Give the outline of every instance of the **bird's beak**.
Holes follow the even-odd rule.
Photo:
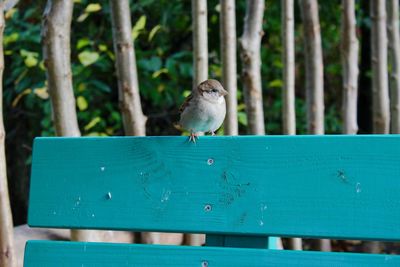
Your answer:
[[[224,88],[222,91],[222,96],[224,96],[228,95],[228,93]]]

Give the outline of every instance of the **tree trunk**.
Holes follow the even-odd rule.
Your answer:
[[[370,14],[372,22],[371,27],[371,50],[372,84],[372,101],[373,133],[389,133],[390,123],[390,111],[389,96],[388,79],[387,56],[387,42],[386,19],[386,0],[370,0]],[[374,253],[380,253],[380,242],[364,242],[363,246],[365,252]]]
[[[193,86],[192,90],[195,90],[197,88],[198,84],[208,79],[208,39],[207,6],[207,0],[192,0],[192,10],[193,52]],[[202,246],[205,242],[205,235],[199,234],[187,234],[185,237],[185,243],[189,245],[196,246]]]
[[[246,14],[244,20],[244,27],[243,34],[239,40],[241,60],[242,60],[242,75],[247,117],[249,130],[251,134],[261,135],[265,134],[262,94],[261,67],[261,54],[260,56],[261,40],[263,35],[262,22],[263,24],[264,1],[260,0],[247,0],[246,9]]]
[[[324,134],[324,95],[323,70],[322,51],[320,29],[318,10],[318,4],[316,0],[300,0],[300,6],[303,23],[303,29],[305,48],[306,81],[306,91],[307,113],[307,122],[308,132],[312,134]]]
[[[129,0],[110,0],[112,24],[114,46],[114,50],[116,55],[116,65],[118,80],[120,107],[123,118],[124,127],[126,135],[137,136],[145,136],[146,132],[146,118],[142,111],[140,98],[134,46],[131,36],[131,22]],[[150,233],[146,232],[141,234],[143,242],[155,244],[174,242],[169,240],[182,239],[180,236],[175,237],[171,234],[159,233]]]
[[[303,31],[305,47],[306,80],[306,91],[307,113],[307,126],[309,134],[324,134],[324,96],[323,69],[322,50],[320,29],[318,9],[318,4],[317,0],[300,0],[300,7],[303,24]],[[331,245],[330,240],[324,239],[320,239],[318,245],[320,250],[325,251],[331,251]]]
[[[208,79],[208,41],[207,6],[207,0],[192,0],[192,13],[193,47],[193,89],[197,88],[198,84]]]
[[[224,87],[229,93],[226,97],[227,103],[227,112],[224,125],[224,131],[226,135],[238,135],[237,103],[237,59],[236,54],[237,50],[236,41],[236,25],[235,4],[235,0],[220,0],[221,11],[220,16],[220,40],[221,46],[222,68],[222,83]]]
[[[134,47],[131,35],[131,21],[129,4],[129,0],[110,0],[112,24],[114,46],[114,50],[116,55],[116,65],[118,80],[119,95],[120,107],[123,119],[123,122],[126,135],[144,136],[146,133],[146,118],[143,113],[142,110],[140,98],[135,56]]]
[[[63,0],[48,0],[45,10],[43,18],[42,36],[44,60],[46,71],[49,91],[51,98],[54,124],[56,132],[58,136],[80,136],[80,132],[78,126],[75,105],[75,101],[72,84],[72,76],[70,62],[70,28],[72,16],[73,1]]]
[[[51,98],[53,117],[57,136],[70,136],[75,137],[80,136],[79,126],[78,126],[72,82],[72,77],[70,61],[70,30],[73,7],[73,1],[69,0],[48,0],[43,16],[42,37],[44,61],[46,70],[49,92]],[[71,230],[71,237],[73,240],[86,241],[100,241],[99,232],[92,230]]]
[[[296,135],[295,102],[295,54],[294,23],[294,0],[281,0],[282,14],[281,13],[282,23],[283,62],[283,93],[282,91],[283,101],[282,109],[283,115],[283,133],[287,135]],[[292,238],[290,241],[290,248],[294,250],[302,250],[302,238]]]
[[[294,37],[294,5],[293,0],[281,0],[282,10],[282,25],[283,27],[282,32],[283,54],[283,62],[284,66],[283,73],[283,82],[284,80],[283,89],[283,130],[284,134],[292,135],[296,134],[295,102],[295,53],[294,46],[295,48]]]
[[[387,0],[388,20],[388,28],[389,50],[389,57],[391,66],[390,81],[390,92],[391,114],[391,133],[400,134],[400,40],[399,31],[400,33],[399,24],[399,4],[398,0]]]
[[[355,0],[342,0],[341,48],[342,65],[343,87],[342,99],[343,133],[346,134],[357,134],[358,129],[357,118],[358,81],[358,76],[359,72],[358,65],[359,44],[356,35],[356,27],[355,4]]]
[[[389,103],[388,77],[387,58],[387,41],[385,0],[370,0],[370,14],[372,22],[371,29],[371,39],[372,75],[372,82],[373,90],[372,88],[373,100],[373,133],[389,133],[389,122],[390,118]]]
[[[17,260],[15,257],[15,250],[13,232],[13,221],[10,204],[6,167],[5,144],[5,132],[3,118],[3,82],[4,59],[3,48],[3,34],[5,26],[4,11],[4,3],[2,0],[0,3],[0,266],[7,267],[16,267]]]

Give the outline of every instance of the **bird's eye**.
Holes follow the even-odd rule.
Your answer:
[[[211,92],[216,93],[218,92],[218,90],[214,88],[211,90]]]

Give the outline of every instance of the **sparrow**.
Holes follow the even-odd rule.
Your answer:
[[[189,141],[193,141],[195,143],[199,133],[203,133],[208,132],[214,135],[216,130],[222,125],[226,114],[226,104],[224,96],[228,94],[219,81],[213,79],[209,79],[200,83],[185,100],[180,109],[180,118],[179,125],[183,128],[190,132]]]

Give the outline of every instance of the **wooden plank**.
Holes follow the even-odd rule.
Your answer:
[[[316,237],[344,239],[400,240],[400,135],[377,136],[251,136],[229,137],[201,137],[196,144],[188,143],[186,137],[122,137],[100,138],[40,138],[35,140],[33,158],[29,214],[30,226],[138,230],[227,234],[308,237]]]
[[[28,241],[25,251],[24,267],[48,267],[71,266],[144,266],[148,267],[163,266],[188,266],[211,267],[216,266],[220,267],[227,266],[233,267],[240,266],[252,267],[281,266],[316,266],[320,267],[343,266],[355,267],[362,266],[400,266],[400,255],[377,255],[371,254],[337,253],[257,249],[206,247],[172,246],[126,244],[69,242],[55,241]]]
[[[272,243],[270,247],[270,242],[269,237],[261,236],[251,236],[229,235],[218,235],[206,234],[206,246],[232,247],[245,248],[273,248],[273,249],[277,248]]]

